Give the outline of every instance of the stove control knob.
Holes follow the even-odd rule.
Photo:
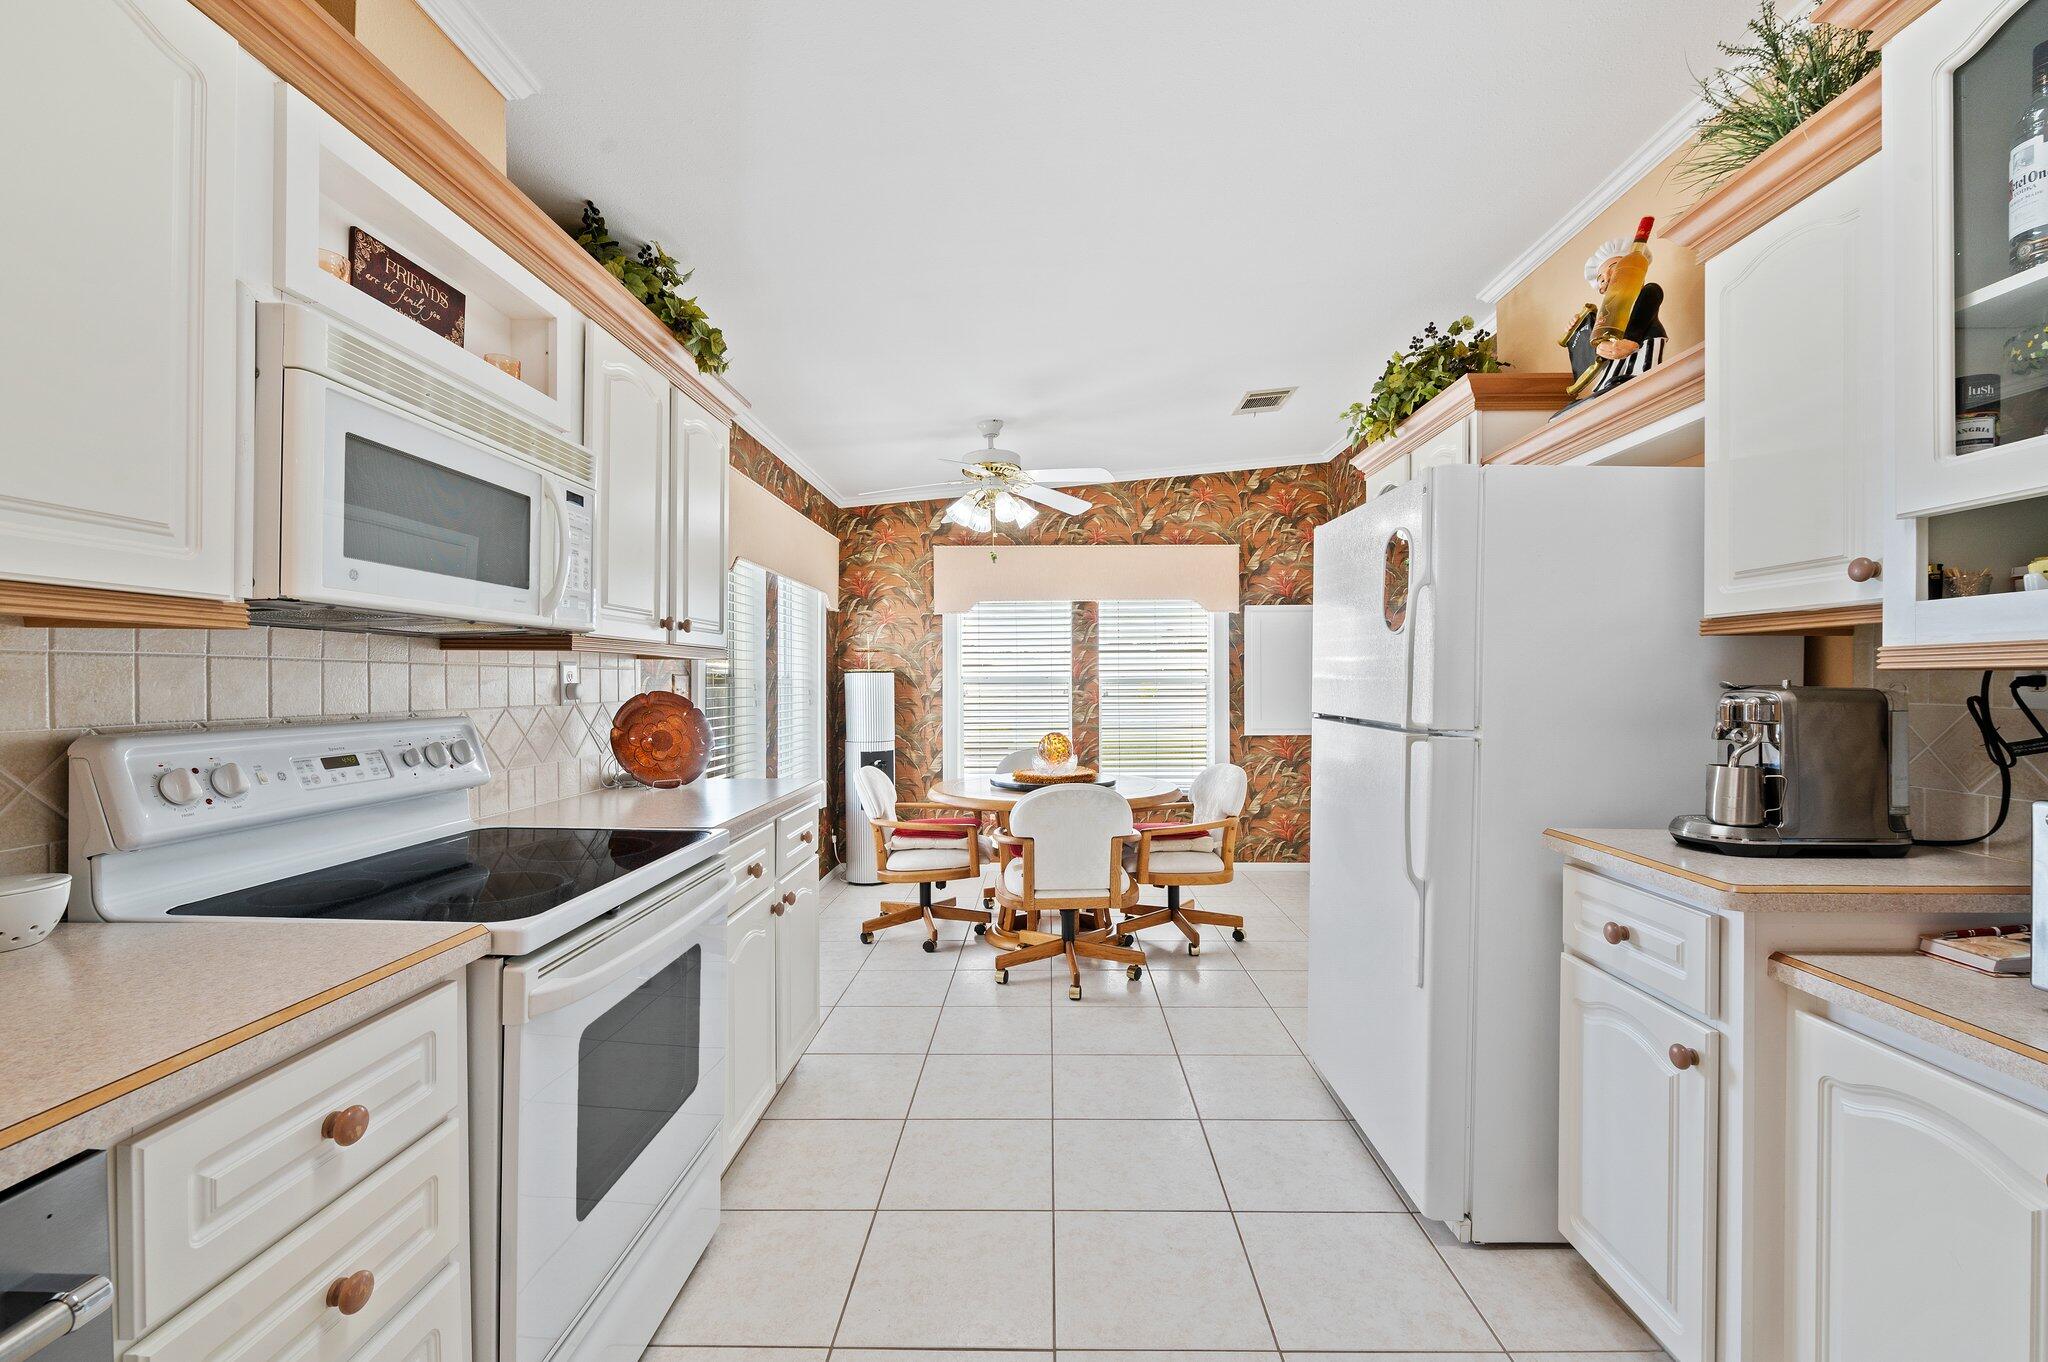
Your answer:
[[[426,760],[430,766],[443,767],[450,764],[451,755],[447,743],[436,741],[428,744],[424,750]]]
[[[203,797],[204,790],[196,776],[187,769],[180,768],[168,771],[161,775],[156,782],[157,791],[169,804],[180,807],[193,804]]]
[[[230,762],[214,768],[209,774],[209,783],[216,794],[227,799],[239,798],[249,792],[250,786],[246,773],[239,764]]]
[[[455,765],[466,765],[474,759],[476,754],[472,745],[463,739],[458,739],[449,745],[449,752]]]
[[[409,747],[400,750],[399,756],[402,764],[408,767],[415,767],[419,765],[421,760],[420,750]]]

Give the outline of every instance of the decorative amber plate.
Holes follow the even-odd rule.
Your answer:
[[[654,691],[635,696],[622,705],[615,716],[610,734],[612,749],[624,771],[644,784],[659,788],[671,788],[697,779],[705,770],[711,751],[711,732],[705,716],[686,697],[669,691]]]

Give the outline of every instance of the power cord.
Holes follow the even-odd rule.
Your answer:
[[[1989,839],[2001,829],[2009,814],[2012,791],[2012,771],[2022,757],[2048,753],[2048,730],[2022,696],[2022,690],[2040,691],[2048,687],[2048,674],[2034,673],[2015,675],[2009,687],[2014,703],[2038,736],[2010,742],[2000,734],[1990,712],[1990,691],[1994,673],[1988,670],[1982,674],[1978,694],[1965,700],[1966,711],[1976,724],[1987,756],[2000,776],[2001,789],[1998,813],[1990,827],[1978,836],[1956,839],[1912,838],[1914,845],[1937,847],[1969,846]]]

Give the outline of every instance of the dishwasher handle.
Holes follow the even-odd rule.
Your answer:
[[[95,1276],[77,1278],[72,1285],[52,1294],[45,1303],[0,1333],[0,1362],[24,1362],[102,1314],[112,1303],[114,1288],[107,1276]]]

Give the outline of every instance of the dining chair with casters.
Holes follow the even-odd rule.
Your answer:
[[[1001,757],[989,774],[993,778],[1003,778],[1020,769],[1031,768],[1038,756],[1037,745],[1013,749]],[[981,835],[983,861],[992,868],[997,860],[996,837],[1006,829],[1005,815],[1000,812],[991,812],[983,816]],[[983,908],[993,911],[995,907],[995,888],[993,882],[985,882],[983,886]]]
[[[934,900],[932,891],[956,880],[979,884],[982,860],[977,818],[946,813],[907,819],[899,816],[907,810],[939,809],[944,806],[896,802],[892,779],[878,768],[864,767],[855,774],[856,792],[876,842],[876,880],[888,884],[917,884],[918,903],[883,902],[883,913],[862,923],[860,941],[871,944],[876,932],[914,922],[923,922],[927,935],[922,947],[929,953],[937,950],[938,920],[972,922],[977,933],[985,932],[993,916],[988,910],[959,907],[955,897]]]
[[[1230,928],[1234,940],[1245,940],[1243,916],[1196,908],[1193,899],[1183,903],[1180,892],[1187,887],[1228,883],[1234,878],[1235,847],[1248,789],[1247,773],[1237,765],[1217,764],[1204,769],[1190,785],[1191,823],[1140,823],[1126,855],[1126,867],[1136,885],[1164,888],[1165,905],[1134,903],[1136,910],[1119,924],[1118,943],[1130,946],[1139,930],[1171,923],[1187,938],[1189,955],[1200,955],[1199,924]]]
[[[1070,972],[1069,999],[1082,997],[1079,961],[1084,957],[1122,964],[1133,981],[1143,975],[1143,952],[1113,943],[1114,914],[1135,901],[1135,889],[1124,867],[1124,854],[1135,835],[1128,803],[1111,789],[1090,785],[1064,785],[1028,793],[1009,812],[1008,831],[997,835],[999,870],[996,880],[996,901],[1005,926],[1018,915],[1031,922],[1041,913],[1056,912],[1060,919],[1060,933],[994,929],[989,936],[1000,952],[995,962],[997,983],[1007,983],[1010,968],[1064,955]]]

